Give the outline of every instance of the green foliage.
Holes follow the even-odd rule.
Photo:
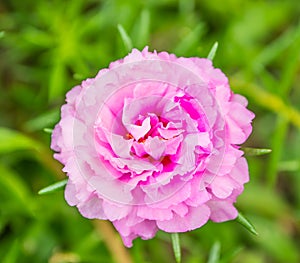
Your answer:
[[[132,49],[133,48],[132,41],[125,30],[122,25],[118,24],[118,26],[117,26],[121,37],[123,42],[126,49],[126,52],[130,52]]]
[[[173,248],[175,258],[177,263],[181,263],[181,251],[179,235],[178,233],[171,233],[172,246]]]
[[[220,255],[220,251],[221,247],[220,242],[215,242],[212,247],[210,251],[208,261],[207,263],[219,263]]]
[[[251,222],[240,213],[239,212],[237,219],[236,217],[236,221],[242,225],[251,233],[255,235],[259,235],[258,234],[255,228]]]
[[[272,149],[270,154],[257,157],[247,157],[249,164],[250,180],[236,204],[248,217],[256,228],[259,236],[251,235],[235,222],[218,224],[210,222],[200,229],[179,235],[183,262],[192,263],[216,262],[227,263],[300,262],[300,232],[299,228],[300,208],[300,91],[299,87],[300,77],[300,2],[292,0],[282,1],[219,0],[203,1],[194,0],[130,1],[119,0],[105,1],[85,0],[67,1],[26,1],[12,0],[0,2],[0,90],[0,260],[5,263],[112,262],[115,251],[109,247],[106,234],[97,232],[93,221],[82,218],[76,209],[67,206],[61,190],[50,195],[37,195],[38,191],[51,183],[65,179],[60,166],[53,158],[49,148],[50,134],[59,117],[59,111],[67,91],[84,79],[95,76],[100,68],[107,67],[109,63],[127,54],[131,47],[142,48],[148,44],[150,50],[170,51],[179,56],[196,56],[213,58],[215,67],[221,67],[228,77],[233,90],[246,96],[249,101],[249,108],[256,113],[253,131],[249,141],[242,148],[247,156],[265,153]],[[128,250],[132,262],[175,262],[169,235],[160,231],[155,238],[148,241],[136,240],[132,249]],[[216,47],[215,40],[219,43],[218,52],[214,58]],[[244,226],[250,222],[241,217]],[[178,247],[174,234],[172,243]]]
[[[218,42],[215,42],[210,51],[207,57],[209,59],[213,61],[214,58],[216,54],[218,47]]]
[[[37,193],[41,195],[50,193],[55,192],[59,190],[65,189],[63,188],[65,187],[67,183],[67,179],[60,181],[46,187],[40,190],[40,191]]]

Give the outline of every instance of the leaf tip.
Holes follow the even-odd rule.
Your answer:
[[[45,133],[52,134],[53,130],[54,129],[48,128],[44,128],[43,130]]]
[[[263,148],[256,148],[246,147],[242,147],[241,149],[244,153],[245,156],[258,156],[268,154],[272,152],[272,150],[271,149]]]
[[[251,233],[256,236],[258,236],[259,235],[253,224],[245,217],[239,212],[237,217],[236,220],[239,223],[243,226]]]
[[[121,24],[117,24],[117,28],[119,32],[124,45],[127,50],[127,52],[130,52],[131,51],[133,47],[131,38],[129,36],[124,28]]]
[[[38,194],[41,195],[47,194],[53,192],[63,189],[66,186],[68,179],[63,179],[65,180],[59,181],[42,189],[38,191]]]
[[[211,60],[212,62],[216,54],[218,47],[218,42],[216,41],[212,47],[207,57],[207,59]]]

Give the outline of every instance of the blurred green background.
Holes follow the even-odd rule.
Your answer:
[[[62,191],[42,196],[37,195],[38,190],[63,178],[60,164],[53,159],[49,147],[50,135],[42,131],[44,127],[52,128],[59,118],[59,110],[64,100],[65,92],[86,78],[95,76],[100,68],[107,67],[109,63],[127,54],[127,47],[121,39],[117,25],[121,24],[132,40],[132,45],[140,49],[149,44],[149,50],[168,51],[180,56],[195,56],[206,57],[214,41],[220,44],[213,64],[222,69],[229,78],[233,90],[246,96],[249,101],[249,108],[256,113],[253,133],[246,145],[253,147],[272,148],[272,154],[260,157],[248,157],[251,179],[236,206],[256,225],[259,236],[254,236],[234,221],[220,224],[210,223],[197,230],[181,235],[183,263],[240,263],[300,263],[300,65],[300,0],[271,1],[245,0],[210,0],[206,1],[186,0],[154,0],[134,1],[116,0],[106,1],[84,0],[49,1],[45,0],[1,0],[0,6],[0,171],[0,259],[1,263],[28,262],[32,263],[123,262],[175,262],[169,236],[161,232],[153,239],[148,241],[136,240],[132,249],[124,250],[109,224],[99,224],[81,217],[76,208],[69,207],[64,200]],[[124,255],[123,260],[118,260],[118,255]]]

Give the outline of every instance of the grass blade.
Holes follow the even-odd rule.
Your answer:
[[[129,36],[122,25],[120,24],[119,23],[117,27],[123,42],[127,52],[130,52],[131,51],[133,47],[131,38]]]
[[[150,18],[150,14],[149,10],[145,9],[146,10],[143,10],[141,14],[139,28],[136,42],[138,48],[142,48],[146,46],[149,41],[150,31],[150,23],[151,25]]]
[[[208,261],[207,263],[219,263],[220,257],[220,252],[221,246],[220,241],[219,243],[218,241],[214,243],[210,251]]]
[[[213,61],[214,58],[216,54],[218,47],[218,42],[215,42],[210,51],[207,57],[209,60]]]
[[[52,134],[53,130],[54,129],[48,128],[44,128],[43,130],[45,133]]]
[[[177,263],[180,263],[181,261],[181,252],[180,243],[179,234],[177,233],[171,233],[172,246],[173,248],[175,258]]]
[[[61,181],[59,181],[40,190],[38,193],[40,195],[51,193],[59,190],[63,189],[67,183],[67,179]]]
[[[242,147],[241,150],[243,151],[245,156],[258,156],[267,154],[272,152],[272,150],[270,149],[258,148]]]
[[[238,218],[237,216],[236,221],[246,228],[248,231],[255,235],[258,235],[258,233],[252,223],[239,212],[238,214]]]

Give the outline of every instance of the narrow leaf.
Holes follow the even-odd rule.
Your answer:
[[[192,50],[194,50],[198,47],[200,39],[204,35],[205,31],[205,26],[203,23],[199,23],[194,29],[185,36],[182,39],[176,46],[173,51],[176,55],[180,56],[182,55],[186,55],[186,53]]]
[[[181,261],[181,252],[180,243],[179,234],[177,233],[171,233],[172,244],[175,258],[177,263],[180,263]]]
[[[10,245],[7,251],[5,251],[6,253],[2,259],[1,262],[4,263],[9,263],[18,262],[18,256],[20,252],[21,246],[20,248],[20,243],[18,239],[15,239]]]
[[[239,212],[238,217],[237,216],[236,221],[246,228],[248,231],[255,235],[258,235],[258,233],[252,223]]]
[[[45,128],[42,130],[46,133],[52,134],[53,130],[54,129],[49,128]]]
[[[16,130],[14,130],[4,127],[0,127],[0,154],[4,154],[15,151],[20,150],[38,150],[42,148],[42,145],[38,141],[31,138],[25,134],[20,132]]]
[[[18,207],[19,211],[24,212],[29,215],[33,215],[33,202],[28,185],[23,179],[23,177],[18,174],[10,168],[2,165],[0,161],[0,180],[1,198],[5,195],[8,199],[7,203],[11,202]],[[7,198],[2,198],[5,199]]]
[[[208,261],[207,263],[219,263],[220,257],[220,250],[221,246],[220,241],[219,243],[218,241],[214,243],[210,251]]]
[[[217,50],[218,48],[218,42],[215,42],[210,51],[207,57],[209,60],[213,61],[214,58]]]
[[[60,117],[60,112],[59,108],[56,108],[49,111],[45,112],[38,116],[26,122],[25,125],[26,130],[31,132],[35,131],[39,131],[43,129],[45,127],[53,127],[58,121]]]
[[[146,46],[149,41],[150,29],[150,14],[149,10],[146,9],[141,12],[140,23],[139,25],[137,38],[135,42],[139,48],[144,48],[142,47]]]
[[[67,179],[60,181],[46,187],[42,189],[38,192],[39,195],[51,193],[59,190],[63,189],[67,183]]]
[[[287,171],[294,172],[300,170],[300,160],[291,160],[289,161],[283,161],[279,163],[278,164],[278,171]]]
[[[127,33],[124,28],[121,24],[118,24],[118,30],[119,32],[125,47],[127,52],[130,52],[131,51],[133,46],[132,43],[131,39]]]
[[[245,156],[258,156],[267,154],[273,151],[271,149],[255,148],[246,147],[242,147],[241,149],[244,153]]]

